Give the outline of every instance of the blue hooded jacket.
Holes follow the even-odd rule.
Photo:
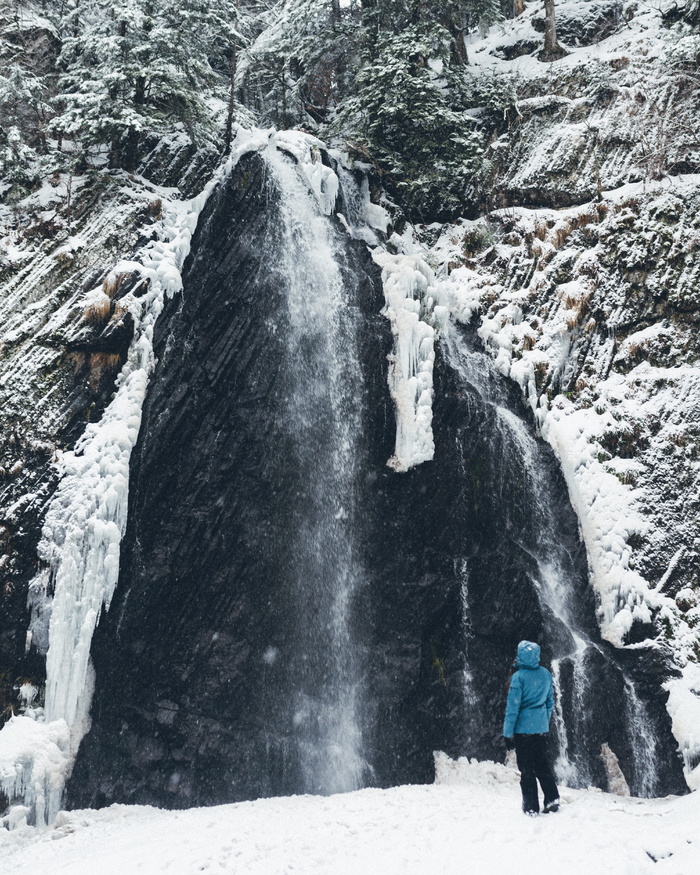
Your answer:
[[[521,641],[518,646],[516,665],[517,669],[511,678],[506,707],[506,711],[502,734],[509,738],[516,734],[539,734],[548,732],[550,719],[553,708],[553,682],[550,672],[539,665],[540,647],[535,642]]]

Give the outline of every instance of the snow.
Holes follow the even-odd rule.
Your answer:
[[[191,875],[196,872],[244,875],[329,875],[456,875],[460,873],[538,875],[544,871],[586,875],[599,869],[621,875],[655,874],[690,875],[700,868],[700,843],[697,836],[700,795],[641,801],[591,790],[563,790],[560,812],[530,819],[521,813],[517,772],[500,764],[461,760],[455,763],[438,753],[436,784],[398,787],[386,790],[369,789],[327,797],[305,796],[267,799],[186,811],[164,811],[148,807],[115,805],[100,811],[85,810],[61,813],[53,829],[38,830],[22,825],[10,832],[0,830],[0,866],[16,875],[44,873],[79,875],[118,875],[136,871],[146,874]]]
[[[664,685],[669,694],[667,709],[671,717],[674,736],[680,741],[679,747],[685,762],[685,779],[692,791],[700,790],[700,668],[696,662],[688,662],[683,669],[681,678],[672,679]]]
[[[0,786],[5,793],[11,792],[17,796],[23,796],[26,806],[15,806],[19,811],[12,812],[14,821],[34,810],[45,811],[59,799],[67,774],[69,762],[70,732],[66,720],[58,720],[48,724],[40,723],[28,716],[12,716],[2,729],[2,755],[0,759]]]
[[[605,470],[596,457],[594,437],[604,430],[606,423],[603,417],[596,417],[591,425],[587,411],[577,409],[558,398],[543,423],[543,432],[559,457],[574,508],[578,516],[592,574],[592,581],[599,597],[599,620],[603,636],[617,646],[622,646],[625,634],[630,630],[634,618],[647,623],[651,621],[650,606],[657,606],[644,579],[629,567],[629,553],[627,543],[631,535],[644,532],[647,526],[641,514],[635,510],[631,489]]]

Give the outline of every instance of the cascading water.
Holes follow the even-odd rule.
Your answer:
[[[295,544],[290,573],[294,616],[289,619],[297,625],[297,647],[287,663],[289,691],[294,700],[294,728],[299,750],[304,791],[331,793],[360,788],[364,767],[361,750],[358,648],[352,629],[353,595],[361,581],[361,569],[353,541],[357,510],[358,436],[361,430],[362,380],[357,349],[358,317],[349,303],[339,261],[342,257],[337,231],[319,208],[297,168],[273,146],[263,154],[272,177],[278,187],[282,236],[279,266],[287,291],[288,315],[286,368],[289,388],[283,419],[299,479],[302,499],[289,521],[290,535]]]
[[[591,622],[590,604],[582,604],[580,575],[559,536],[557,519],[550,505],[551,486],[547,481],[547,465],[544,459],[544,445],[536,439],[522,418],[513,412],[490,359],[449,325],[444,343],[448,362],[462,380],[491,410],[491,419],[502,457],[504,472],[516,472],[528,495],[526,518],[512,521],[511,539],[532,559],[532,585],[539,601],[543,620],[543,634],[550,657],[556,692],[556,710],[553,721],[558,747],[557,769],[559,780],[574,786],[588,786],[593,780],[591,750],[602,746],[596,724],[601,681],[609,687],[618,688],[625,715],[624,726],[625,743],[631,748],[634,773],[630,784],[637,795],[652,796],[658,791],[659,783],[655,731],[633,684],[604,648]]]

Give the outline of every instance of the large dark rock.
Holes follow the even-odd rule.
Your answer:
[[[333,659],[316,604],[295,597],[291,580],[310,494],[283,423],[290,386],[285,277],[280,268],[280,194],[261,157],[247,157],[212,196],[199,225],[185,270],[183,294],[169,302],[159,321],[156,342],[158,360],[133,461],[129,519],[116,598],[97,630],[92,650],[97,676],[91,728],[81,747],[67,794],[71,806],[133,802],[183,807],[305,791],[293,690],[299,664],[307,661],[320,688]],[[498,427],[498,404],[524,417],[517,387],[500,380],[497,405],[457,369],[443,345],[436,366],[435,460],[401,475],[385,466],[393,450],[395,421],[386,381],[386,358],[391,342],[378,273],[364,245],[345,236],[342,263],[350,304],[358,313],[362,429],[357,437],[357,507],[351,535],[362,577],[350,607],[349,632],[356,655],[365,785],[431,781],[433,750],[498,759],[509,665],[519,638],[542,640],[546,662],[560,656],[564,701],[572,753],[581,774],[605,786],[599,745],[609,742],[635,789],[634,741],[617,708],[625,681],[612,650],[599,641],[584,552],[564,483],[549,447],[537,441],[538,489]],[[585,715],[575,699],[571,635],[540,598],[543,531],[552,539],[552,518],[578,630],[589,639]],[[681,791],[683,782],[658,682],[641,691],[660,758],[657,792]],[[645,654],[625,655],[631,673]]]

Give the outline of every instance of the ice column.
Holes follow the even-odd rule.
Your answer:
[[[397,471],[403,471],[433,458],[435,449],[432,428],[433,372],[436,334],[434,322],[439,313],[435,313],[434,302],[430,294],[434,277],[431,269],[419,255],[393,255],[377,248],[373,253],[374,260],[381,266],[386,304],[384,313],[390,321],[395,347],[389,358],[389,388],[395,406],[397,423],[395,452],[388,464]]]

